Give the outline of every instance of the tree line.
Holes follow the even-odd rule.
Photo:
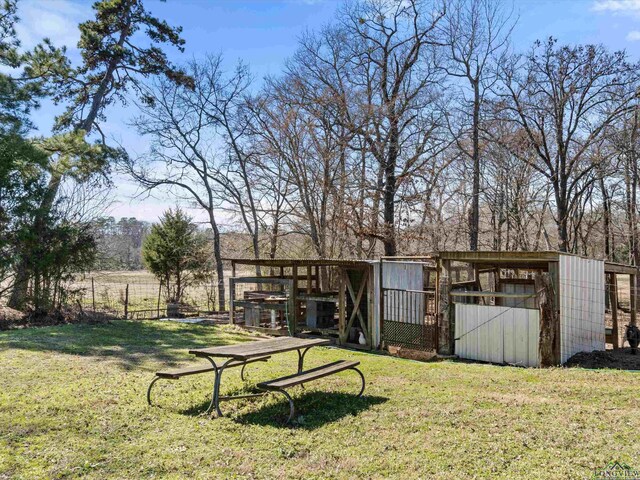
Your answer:
[[[418,254],[445,249],[558,250],[638,264],[637,200],[638,178],[638,67],[625,52],[612,52],[601,45],[561,45],[554,37],[538,41],[522,52],[514,49],[511,40],[517,18],[502,2],[491,0],[454,0],[442,2],[365,0],[345,3],[333,22],[319,31],[305,34],[280,75],[268,77],[257,87],[245,63],[226,70],[221,54],[186,63],[185,72],[195,80],[193,90],[160,78],[146,87],[147,100],[135,122],[139,132],[150,140],[153,148],[140,158],[129,158],[125,170],[147,190],[162,189],[192,202],[208,214],[220,279],[222,271],[218,218],[232,214],[251,241],[252,256],[288,255],[278,247],[282,238],[295,232],[307,236],[313,256],[373,258],[379,255]]]
[[[138,0],[96,3],[96,20],[83,24],[80,46],[86,65],[65,76],[69,84],[54,97],[71,105],[58,122],[61,132],[101,135],[99,126],[110,103],[132,97],[139,111],[132,123],[150,143],[149,152],[135,158],[99,139],[102,151],[111,153],[106,160],[93,163],[86,178],[107,177],[112,167],[128,175],[146,191],[162,192],[203,211],[210,227],[216,276],[224,290],[222,236],[229,221],[249,239],[247,253],[255,257],[289,256],[287,238],[305,238],[310,256],[373,258],[380,255],[419,254],[448,249],[557,250],[639,264],[638,225],[638,64],[624,52],[613,52],[601,45],[563,45],[553,38],[541,39],[523,50],[513,47],[513,33],[518,19],[507,3],[496,0],[354,0],[341,5],[330,25],[304,34],[280,74],[256,80],[245,62],[230,67],[221,55],[212,54],[173,67],[159,47],[183,48],[179,30],[149,15]],[[62,179],[85,185],[85,178],[68,167],[60,173],[47,167],[47,190],[54,199]],[[131,33],[144,25],[157,30],[149,37],[160,45],[143,51]],[[120,16],[101,15],[101,8],[121,8]]]

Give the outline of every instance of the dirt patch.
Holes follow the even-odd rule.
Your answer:
[[[568,360],[566,365],[570,367],[579,367],[593,369],[607,368],[611,369],[628,370],[640,370],[640,353],[633,355],[630,348],[622,348],[624,349],[614,350],[586,352],[582,352],[575,355]]]
[[[437,356],[434,352],[421,351],[417,350],[407,349],[403,347],[393,346],[388,346],[388,351],[392,356],[396,356],[402,358],[421,361],[432,361],[436,360]]]

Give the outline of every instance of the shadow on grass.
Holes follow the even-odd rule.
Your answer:
[[[276,394],[279,401],[272,403],[261,408],[235,417],[235,421],[239,423],[287,428],[298,428],[308,430],[316,429],[347,416],[353,416],[374,406],[388,401],[387,397],[365,395],[358,397],[354,394],[335,392],[311,391],[293,397],[296,411],[296,415],[290,424],[285,423],[289,413],[289,405],[282,395]]]
[[[218,346],[253,340],[250,336],[225,330],[215,326],[191,324],[182,324],[159,321],[127,321],[120,320],[96,324],[73,324],[39,328],[6,331],[0,333],[0,351],[9,348],[36,351],[46,351],[85,356],[106,357],[117,360],[125,370],[139,367],[143,362],[158,362],[168,367],[187,360],[191,357],[186,353],[190,349]]]

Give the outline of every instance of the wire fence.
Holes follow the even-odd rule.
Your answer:
[[[66,287],[74,307],[79,307],[84,311],[100,312],[123,318],[139,319],[148,318],[157,318],[176,315],[181,316],[204,314],[211,314],[227,312],[229,307],[228,277],[224,278],[224,289],[215,278],[211,281],[187,286],[179,304],[167,304],[166,292],[158,279],[147,271],[103,271],[81,276],[68,283]],[[242,290],[251,290],[256,288],[252,285],[243,285]],[[224,296],[222,309],[220,299],[223,294]],[[241,296],[244,292],[238,292]]]

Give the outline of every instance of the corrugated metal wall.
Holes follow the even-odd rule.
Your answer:
[[[517,308],[498,306],[487,306],[455,303],[455,337],[460,339],[456,341],[455,352],[460,358],[533,367],[539,366],[538,348],[539,334],[539,311],[535,309]]]
[[[588,259],[561,253],[559,263],[559,294],[561,362],[565,363],[570,357],[579,352],[588,352],[605,349],[605,284],[604,261]]]

